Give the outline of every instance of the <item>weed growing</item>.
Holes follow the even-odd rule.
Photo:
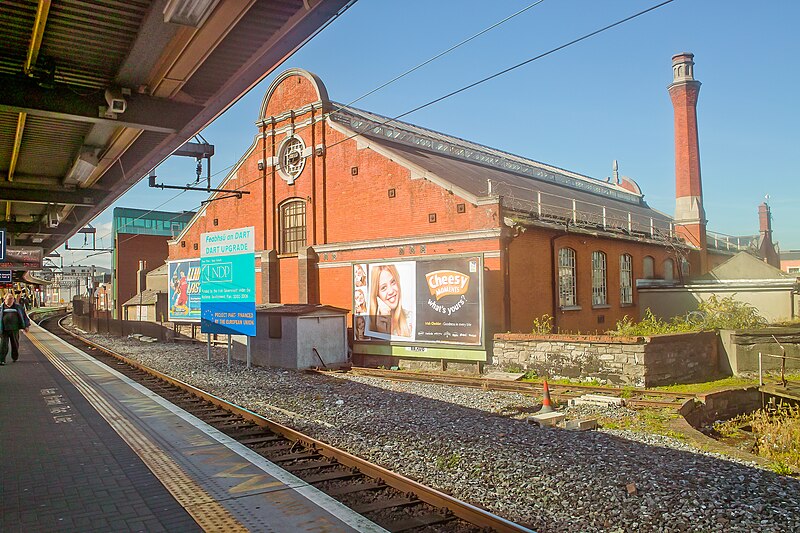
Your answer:
[[[644,336],[724,329],[745,329],[756,328],[765,326],[767,322],[752,305],[734,299],[734,295],[722,298],[713,295],[706,300],[699,303],[697,311],[691,312],[684,316],[674,317],[668,321],[655,316],[649,308],[645,310],[644,317],[638,323],[626,315],[609,334],[624,336]]]
[[[451,470],[457,467],[461,461],[461,456],[457,453],[453,453],[448,456],[438,456],[436,462],[436,466],[438,470]]]

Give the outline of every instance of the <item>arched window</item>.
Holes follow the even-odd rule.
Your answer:
[[[560,248],[558,254],[558,261],[559,267],[558,271],[559,289],[559,305],[564,308],[577,305],[576,292],[576,251],[570,248]]]
[[[603,305],[607,304],[607,269],[606,254],[601,251],[594,251],[592,254],[592,305]]]
[[[643,260],[643,279],[654,279],[654,258],[650,256],[645,256]]]
[[[292,199],[282,204],[280,208],[280,241],[279,248],[281,254],[293,254],[298,252],[301,247],[305,246],[306,242],[306,228],[305,201],[301,199]]]
[[[633,292],[632,287],[633,283],[632,268],[632,256],[628,254],[622,254],[620,257],[620,305],[629,305],[633,303]]]
[[[669,281],[674,281],[674,264],[673,260],[668,258],[664,260],[663,264],[664,272],[664,280]]]

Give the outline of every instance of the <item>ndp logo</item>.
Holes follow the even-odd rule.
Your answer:
[[[202,267],[202,282],[232,282],[232,275],[233,269],[231,263],[218,263],[220,264],[207,265]]]
[[[437,300],[445,296],[454,295],[464,295],[468,290],[469,286],[470,276],[464,274],[456,271],[448,270],[439,270],[426,274],[427,285],[432,296],[435,296]]]

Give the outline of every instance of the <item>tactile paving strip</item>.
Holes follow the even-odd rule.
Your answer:
[[[248,530],[209,494],[189,477],[178,465],[134,426],[125,419],[124,415],[115,409],[78,375],[62,362],[49,348],[33,335],[29,335],[30,340],[67,379],[73,383],[101,415],[142,460],[165,487],[205,531],[244,532]]]

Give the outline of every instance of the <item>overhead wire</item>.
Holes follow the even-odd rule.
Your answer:
[[[398,115],[378,124],[382,126],[390,123],[415,112],[435,104],[521,67],[590,38],[662,7],[676,0],[666,0],[660,3],[643,10],[565,43],[491,75],[469,84]],[[329,149],[349,140],[362,136],[362,133],[356,132],[325,147]],[[260,176],[239,186],[234,190],[240,190],[245,187],[261,180]]]
[[[413,108],[405,112],[381,122],[379,125],[385,125],[473,88],[536,61],[621,25],[660,8],[671,3],[676,0],[665,0],[657,4],[586,34],[497,72]],[[326,150],[362,135],[359,131],[355,133],[326,146]],[[264,178],[260,176],[233,189],[240,190]],[[525,11],[539,4],[542,0],[521,11]],[[205,206],[201,204],[192,210],[200,210]],[[374,90],[355,100],[356,101],[374,92]],[[233,168],[239,161],[227,168]],[[439,53],[435,58],[442,57]],[[507,17],[504,21],[508,20],[512,17]],[[423,63],[429,63],[432,59]],[[409,73],[416,69],[410,69]],[[403,76],[399,76],[395,79],[399,79]],[[482,30],[481,34],[487,32]],[[496,27],[499,23],[492,26]],[[466,42],[473,39],[469,38]],[[455,50],[456,46],[451,48]],[[154,208],[151,212],[158,208]]]
[[[544,2],[544,0],[536,0],[536,1],[487,27],[480,31],[407,70],[382,84],[351,101],[326,114],[328,116],[356,103],[394,83],[412,73],[468,43],[482,35],[496,28],[531,9]],[[317,35],[356,2],[352,2],[338,13],[322,27],[311,36],[306,42],[310,41],[313,37]],[[213,173],[210,177],[214,177],[235,167],[238,163],[238,161],[230,165]],[[132,220],[132,222],[140,219],[158,209],[158,206]],[[169,202],[176,198],[185,192],[185,190],[167,201]],[[323,120],[323,117],[314,121],[313,125]],[[203,203],[201,205],[191,210],[202,209]],[[110,236],[111,232],[100,238],[101,239]]]

